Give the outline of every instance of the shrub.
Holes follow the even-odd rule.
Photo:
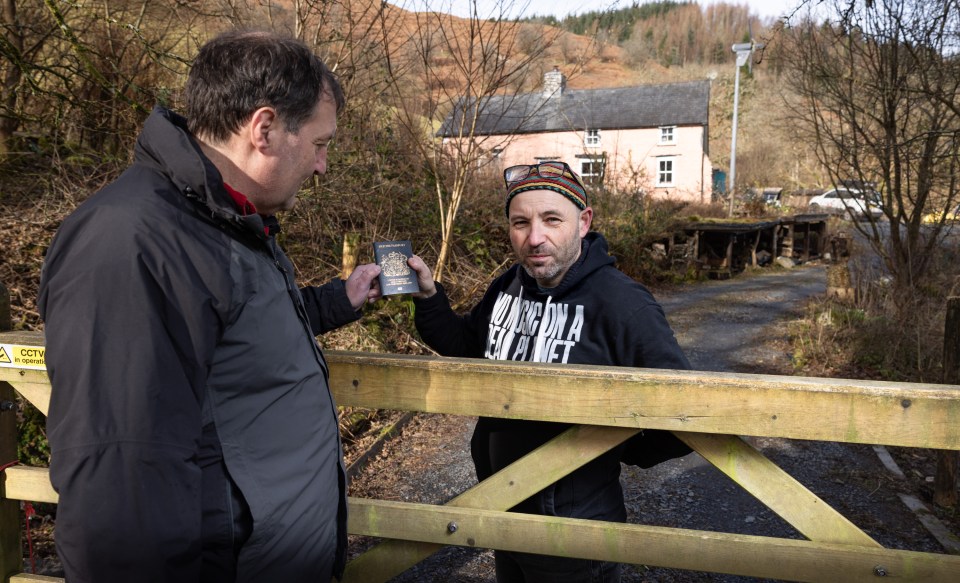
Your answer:
[[[946,300],[960,288],[960,268],[956,243],[939,246],[937,257],[933,258],[937,266],[925,280],[908,289],[894,287],[865,245],[855,246],[849,262],[857,292],[852,300],[820,298],[810,303],[803,318],[792,325],[794,364],[798,371],[814,376],[939,383],[943,377],[943,349]]]

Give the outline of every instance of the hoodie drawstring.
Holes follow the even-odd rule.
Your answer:
[[[538,329],[537,338],[535,345],[535,349],[532,362],[540,362],[540,355],[543,344],[545,328],[544,324],[546,323],[549,306],[553,297],[548,295]]]
[[[517,332],[522,328],[520,325],[520,308],[522,304],[522,299],[524,290],[521,284],[518,298],[513,310],[512,319],[513,324],[510,328],[510,332],[513,333],[515,328]]]

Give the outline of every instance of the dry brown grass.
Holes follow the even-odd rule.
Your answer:
[[[89,160],[79,161],[57,157],[22,156],[14,158],[0,167],[0,246],[3,250],[3,260],[0,264],[0,284],[7,288],[11,301],[11,317],[14,330],[38,330],[41,326],[36,306],[41,267],[46,250],[62,219],[93,191],[117,174],[118,166],[110,164],[91,164]]]
[[[911,286],[895,286],[879,266],[872,254],[864,245],[855,245],[848,261],[855,293],[852,298],[818,298],[808,305],[806,316],[793,324],[794,360],[798,373],[811,376],[933,383],[942,383],[944,330],[947,299],[960,289],[960,249],[956,239],[948,240],[938,250],[937,265],[926,280]]]

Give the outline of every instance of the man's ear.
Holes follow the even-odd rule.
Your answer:
[[[273,137],[273,133],[279,128],[276,112],[272,107],[263,107],[258,109],[252,114],[247,128],[251,145],[256,149],[261,151],[269,148]]]
[[[579,232],[580,238],[584,238],[590,230],[593,214],[592,207],[587,207],[580,212],[579,223]]]

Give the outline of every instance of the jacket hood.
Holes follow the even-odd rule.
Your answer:
[[[251,233],[260,239],[264,238],[264,219],[258,215],[241,215],[224,187],[221,173],[203,153],[198,142],[188,130],[186,118],[166,108],[157,105],[146,121],[135,146],[135,161],[152,167],[166,176],[184,196],[203,208],[205,212],[214,222],[230,224],[244,232]]]
[[[532,294],[536,296],[549,295],[555,297],[563,297],[567,292],[596,271],[604,267],[615,263],[615,258],[609,255],[607,242],[601,233],[590,231],[581,241],[581,253],[578,259],[569,269],[558,286],[550,289],[540,288],[535,279],[530,276],[522,266],[518,266],[520,277],[524,290],[524,294]]]

